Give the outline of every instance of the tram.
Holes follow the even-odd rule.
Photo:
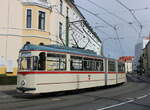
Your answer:
[[[104,86],[113,85],[126,82],[126,74],[124,68],[124,63],[116,60],[99,56],[94,52],[93,51],[73,48],[59,46],[53,45],[38,45],[26,44],[20,51],[19,55],[18,64],[17,86],[17,90],[24,93],[44,93],[53,92],[64,91],[81,89],[88,88]]]

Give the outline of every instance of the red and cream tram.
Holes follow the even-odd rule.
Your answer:
[[[17,90],[26,93],[42,93],[53,92],[71,90],[81,89],[95,87],[111,85],[114,85],[120,83],[126,82],[126,75],[124,71],[124,63],[113,59],[106,58],[99,56],[94,52],[86,50],[71,48],[52,45],[48,46],[42,45],[44,46],[27,44],[21,49],[18,61],[19,65],[19,68],[17,78]]]

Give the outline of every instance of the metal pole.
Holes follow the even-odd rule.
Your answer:
[[[8,5],[7,12],[7,30],[6,32],[8,35],[9,31],[9,25],[10,11],[10,0],[8,0],[8,4],[7,7]],[[9,65],[6,63],[8,63],[7,59],[8,60],[7,56],[8,58],[8,51],[7,53],[8,49],[8,37],[10,36],[6,36],[6,40],[5,49],[5,65]],[[8,66],[7,67],[8,69]]]
[[[70,17],[66,16],[66,46],[69,47],[69,18]]]

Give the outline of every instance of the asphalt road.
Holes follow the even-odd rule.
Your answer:
[[[128,79],[128,83],[121,85],[113,87],[101,88],[97,88],[90,90],[84,91],[86,90],[78,91],[67,92],[53,93],[41,95],[37,95],[21,94],[16,92],[15,87],[16,86],[0,86],[0,110],[135,110],[133,109],[140,110],[150,110],[150,83],[148,83],[142,80],[129,76]]]

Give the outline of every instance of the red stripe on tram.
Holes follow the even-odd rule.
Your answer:
[[[108,72],[108,74],[125,74],[125,72]]]
[[[18,72],[18,74],[26,75],[29,74],[103,74],[107,72],[84,72],[70,71],[64,71],[62,72],[58,71],[44,72],[40,71],[42,72]],[[108,72],[108,74],[125,74],[123,73],[118,72],[120,73],[117,72]]]
[[[52,72],[18,72],[18,74],[24,74],[22,75],[31,74],[104,74],[106,72],[78,72],[68,71],[60,72],[54,71],[50,71]]]

